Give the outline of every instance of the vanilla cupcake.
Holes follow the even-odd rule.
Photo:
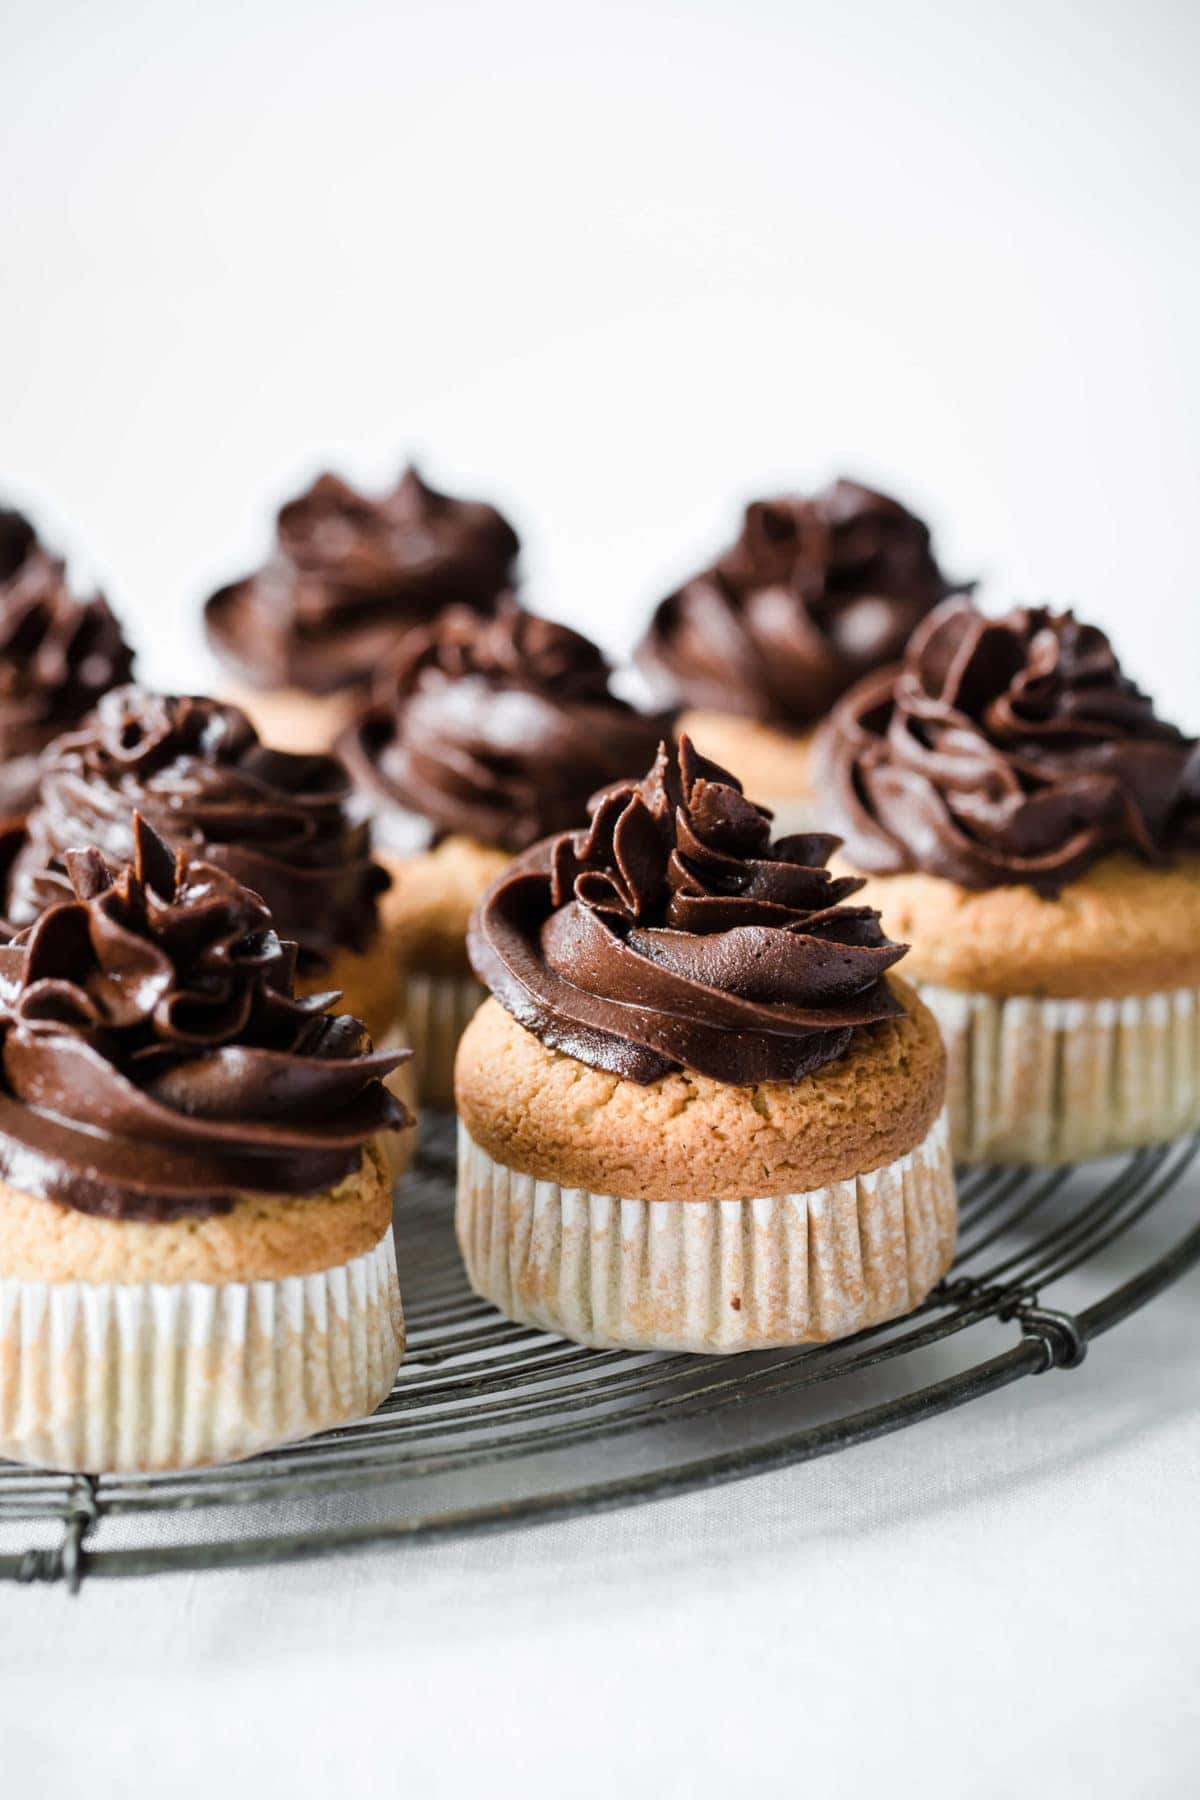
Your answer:
[[[47,552],[29,521],[19,512],[0,508],[0,828],[24,815],[36,794],[38,754],[56,735],[76,724],[107,690],[129,680],[134,657],[106,600],[99,593],[81,599],[69,587],[64,563]]]
[[[920,1303],[951,1262],[957,1210],[944,1111],[944,1053],[932,1015],[887,973],[903,954],[855,897],[861,882],[834,876],[823,866],[837,840],[813,834],[772,840],[768,815],[743,797],[739,784],[682,740],[677,757],[663,748],[645,780],[618,784],[596,799],[589,827],[538,844],[495,882],[471,921],[471,960],[494,994],[465,1031],[456,1063],[460,1140],[457,1232],[472,1285],[510,1316],[597,1346],[730,1352],[835,1339],[907,1312]]]
[[[353,717],[368,683],[405,630],[452,604],[490,612],[501,592],[511,586],[520,543],[508,521],[490,504],[456,499],[431,489],[410,465],[392,491],[378,497],[364,495],[333,474],[326,474],[278,511],[275,552],[261,571],[221,589],[205,605],[208,640],[233,678],[227,694],[251,716],[266,741],[297,751],[327,750]]]
[[[840,480],[814,497],[783,496],[747,506],[739,539],[713,564],[659,604],[636,657],[660,697],[688,707],[678,722],[705,754],[737,770],[742,781],[774,814],[777,831],[801,829],[812,822],[812,732],[837,699],[861,674],[897,658],[916,623],[955,588],[943,575],[934,557],[927,527],[897,502],[850,481]]]
[[[567,627],[533,615],[506,599],[492,620],[463,609],[449,609],[431,626],[408,634],[393,664],[377,684],[373,701],[338,746],[351,772],[375,807],[376,842],[394,882],[382,905],[386,926],[407,983],[406,1011],[417,1060],[420,1096],[435,1107],[452,1105],[454,1056],[460,1034],[484,995],[466,956],[467,925],[476,901],[516,853],[583,816],[587,799],[596,789],[646,766],[664,729],[663,717],[647,718],[610,692],[610,668],[596,645]]]
[[[847,865],[870,876],[863,898],[880,909],[886,929],[911,943],[907,969],[942,1025],[949,1052],[952,1131],[956,1154],[970,1161],[1002,1160],[1054,1164],[1165,1140],[1200,1125],[1200,753],[1123,673],[1104,633],[1066,614],[1033,607],[990,620],[958,600],[946,604],[918,630],[901,665],[867,679],[843,698],[821,738],[816,757],[826,821],[844,836]]]
[[[369,1413],[389,1391],[402,1355],[403,1330],[391,1229],[391,1188],[380,1137],[411,1121],[382,1083],[401,1053],[375,1053],[360,1022],[293,995],[294,946],[280,942],[265,905],[224,870],[171,851],[137,818],[133,862],[115,877],[97,849],[70,852],[72,894],[0,952],[0,1455],[46,1467],[95,1473],[190,1467],[247,1456]]]
[[[78,845],[95,846],[114,873],[133,856],[133,817],[139,813],[161,836],[224,869],[263,898],[282,937],[297,944],[297,982],[300,993],[338,993],[344,1006],[383,1048],[406,1045],[401,982],[380,920],[380,902],[390,877],[372,855],[369,824],[343,765],[331,755],[287,753],[265,746],[241,710],[203,697],[158,695],[129,685],[111,692],[77,729],[56,741],[42,757],[39,793],[9,875],[6,915],[13,926],[24,926],[71,893],[66,857]],[[412,1069],[404,1063],[391,1079],[402,1099],[412,1100]],[[407,1153],[411,1138],[393,1140]]]

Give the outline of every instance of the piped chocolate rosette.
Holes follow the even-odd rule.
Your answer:
[[[1150,699],[1124,674],[1105,633],[1065,612],[1020,607],[999,618],[986,618],[963,600],[941,607],[916,633],[901,664],[863,680],[839,705],[818,742],[816,760],[829,823],[845,837],[848,858],[872,875],[918,870],[976,889],[1022,883],[1051,896],[1106,855],[1122,850],[1153,863],[1182,848],[1200,848],[1200,748],[1157,714]]]
[[[867,671],[895,660],[919,620],[951,593],[966,591],[943,574],[933,553],[928,527],[896,501],[851,481],[839,480],[814,497],[782,496],[749,504],[738,540],[714,564],[660,603],[638,652],[638,661],[659,686],[693,707],[710,708],[800,730],[819,720],[846,689]]]
[[[29,521],[17,511],[0,509],[0,820],[21,816],[32,801],[37,782],[36,757],[51,739],[75,724],[108,689],[129,679],[134,657],[106,600],[100,595],[78,598],[68,584],[64,563],[47,552]]]
[[[296,687],[323,695],[370,679],[404,628],[428,619],[443,607],[455,603],[486,612],[511,583],[520,541],[499,510],[483,502],[461,500],[435,491],[409,466],[394,489],[379,497],[365,495],[334,474],[322,474],[305,493],[279,509],[275,553],[261,571],[221,589],[208,600],[204,614],[210,643],[226,663],[253,686],[268,688]]]
[[[404,1109],[381,1084],[405,1053],[375,1052],[359,1021],[327,1011],[335,995],[295,996],[295,946],[279,940],[266,905],[225,870],[169,848],[139,816],[133,824],[134,858],[115,878],[98,849],[72,851],[66,857],[73,893],[0,951],[0,1174],[19,1191],[110,1218],[161,1221],[226,1212],[245,1191],[302,1196],[329,1189],[356,1170],[375,1135],[411,1122]]]
[[[130,685],[109,693],[79,729],[60,738],[43,759],[40,795],[10,877],[9,920],[21,927],[73,893],[67,855],[74,845],[94,845],[113,875],[133,857],[135,814],[171,843],[180,844],[263,897],[281,934],[299,946],[299,966],[306,975],[326,969],[340,951],[364,952],[376,931],[379,894],[388,887],[388,874],[372,859],[369,825],[353,802],[352,785],[342,764],[333,756],[291,754],[266,747],[240,709],[202,697],[159,695]]]
[[[589,828],[536,845],[493,885],[473,916],[468,946],[475,972],[519,1023],[542,1041],[591,1066],[645,1085],[680,1067],[735,1085],[798,1080],[845,1054],[855,1028],[894,1018],[903,1010],[884,975],[905,951],[884,937],[875,910],[850,903],[864,883],[825,867],[838,839],[819,833],[771,839],[770,814],[748,801],[735,777],[699,756],[686,736],[675,753],[663,745],[645,780],[620,782],[595,798]]]
[[[577,821],[594,791],[647,765],[666,726],[664,717],[643,715],[610,691],[610,666],[594,642],[567,627],[524,611],[509,599],[488,619],[463,608],[448,609],[435,623],[407,634],[393,663],[378,681],[371,703],[338,747],[358,782],[382,806],[381,831],[388,833],[387,808],[427,820],[435,840],[457,834],[512,853]]]

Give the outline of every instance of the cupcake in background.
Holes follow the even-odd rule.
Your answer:
[[[364,495],[335,475],[325,474],[277,513],[275,552],[261,570],[214,593],[204,607],[208,641],[234,679],[228,695],[251,715],[265,740],[299,751],[328,749],[352,717],[364,689],[405,630],[454,603],[487,613],[512,582],[520,542],[508,522],[494,506],[437,493],[410,465],[392,491],[378,497]]]
[[[110,692],[78,729],[58,739],[42,757],[40,794],[10,871],[6,908],[11,925],[23,927],[72,894],[68,853],[82,844],[96,847],[113,874],[132,859],[136,814],[173,845],[182,845],[263,897],[281,937],[298,945],[297,982],[301,994],[339,993],[346,1011],[362,1019],[375,1042],[403,1045],[401,986],[381,925],[380,900],[388,886],[388,873],[372,856],[370,825],[341,763],[331,755],[288,753],[263,745],[249,719],[236,707],[202,697],[161,695],[130,685]],[[396,1074],[403,1098],[410,1099],[411,1071],[406,1064]]]
[[[941,1024],[949,1048],[952,1137],[960,1158],[1053,1164],[1152,1143],[1200,1126],[1200,749],[1156,714],[1150,699],[1124,674],[1105,634],[1068,613],[1025,607],[991,619],[954,600],[921,625],[900,665],[869,677],[842,698],[814,753],[826,823],[844,837],[846,865],[869,876],[863,899],[880,910],[887,931],[912,945],[906,966]]]
[[[565,626],[528,613],[507,598],[492,619],[454,607],[428,627],[410,632],[368,706],[340,743],[343,759],[374,807],[377,851],[393,875],[393,887],[382,903],[387,930],[406,979],[406,1010],[417,1061],[419,1092],[431,1105],[452,1105],[453,1057],[460,1033],[484,995],[467,962],[466,937],[469,916],[483,891],[515,854],[580,817],[591,793],[646,765],[664,731],[664,719],[644,715],[610,692],[610,666],[593,642]]]
[[[0,1455],[45,1467],[92,1472],[187,1468],[240,1458],[367,1414],[389,1391],[403,1352],[403,1326],[391,1228],[391,1192],[380,1138],[412,1122],[382,1084],[400,1054],[375,1052],[360,1022],[293,995],[294,946],[281,943],[263,903],[225,871],[169,848],[136,818],[132,862],[116,874],[94,848],[69,854],[70,895],[0,951]]]
[[[106,600],[99,593],[82,598],[72,593],[63,562],[46,551],[30,521],[17,511],[0,508],[0,824],[7,827],[27,811],[37,788],[37,756],[50,740],[77,723],[106,691],[130,679],[134,657]]]
[[[947,1268],[954,1249],[957,1212],[944,1109],[945,1056],[933,1016],[890,972],[904,953],[859,899],[860,883],[825,867],[836,840],[816,833],[772,838],[769,816],[683,737],[675,754],[662,747],[647,777],[614,785],[594,801],[589,825],[535,846],[496,881],[475,912],[469,935],[473,966],[494,994],[469,1023],[459,1050],[456,1079],[460,1132],[457,1232],[472,1285],[511,1317],[592,1345],[726,1353],[839,1338],[913,1309]]]
[[[659,694],[688,708],[678,722],[704,753],[733,768],[763,805],[773,809],[776,831],[799,828],[811,821],[812,783],[809,763],[813,731],[847,687],[868,671],[895,660],[917,623],[950,593],[966,591],[945,578],[934,556],[927,527],[895,500],[846,479],[812,497],[786,496],[753,502],[746,508],[740,537],[717,561],[659,604],[637,652],[637,661]]]

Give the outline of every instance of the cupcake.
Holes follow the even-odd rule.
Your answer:
[[[37,787],[37,756],[50,740],[79,721],[109,688],[129,680],[134,658],[104,597],[77,598],[68,586],[64,563],[47,553],[30,522],[17,511],[0,509],[0,830],[26,813]]]
[[[484,996],[466,957],[467,923],[478,898],[517,852],[582,817],[587,798],[599,788],[646,766],[664,729],[664,720],[643,715],[609,691],[610,668],[596,645],[566,627],[525,612],[506,599],[492,620],[455,607],[427,628],[410,632],[368,707],[339,746],[351,772],[376,807],[376,839],[394,882],[382,905],[387,929],[407,982],[406,1006],[422,1098],[437,1107],[453,1104],[453,1055],[463,1028]]]
[[[705,753],[732,767],[775,816],[777,831],[811,824],[812,787],[809,763],[813,729],[845,690],[864,673],[896,659],[917,623],[954,589],[937,565],[926,526],[893,499],[841,479],[814,497],[784,496],[748,505],[740,536],[726,554],[659,604],[636,658],[660,695],[688,707],[679,724]]]
[[[275,552],[262,570],[218,591],[206,602],[205,619],[209,642],[235,680],[229,696],[245,707],[266,740],[297,751],[327,750],[352,717],[365,686],[407,628],[432,618],[444,606],[457,603],[486,613],[512,581],[519,544],[514,530],[494,507],[437,493],[409,466],[394,489],[380,498],[365,496],[334,475],[326,474],[277,513]]]
[[[293,994],[295,947],[279,941],[266,906],[225,870],[170,850],[139,818],[134,824],[134,861],[113,878],[106,858],[93,848],[68,854],[72,893],[0,952],[0,1455],[46,1467],[95,1473],[193,1467],[243,1457],[369,1413],[389,1391],[402,1355],[403,1329],[391,1228],[391,1191],[380,1136],[410,1122],[379,1079],[395,1067],[400,1053],[375,1053],[360,1022]]]
[[[817,746],[816,763],[828,823],[844,836],[847,865],[870,877],[863,899],[880,909],[886,930],[911,943],[907,969],[942,1025],[949,1052],[951,1120],[955,1151],[962,1159],[1060,1163],[1168,1139],[1200,1124],[1200,753],[1123,673],[1105,634],[1065,613],[1030,607],[987,619],[963,601],[951,601],[921,625],[900,665],[867,678],[840,701]]]
[[[646,779],[616,784],[595,800],[588,828],[537,844],[496,881],[475,912],[469,937],[473,967],[493,991],[464,1034],[456,1063],[460,1137],[457,1231],[472,1285],[510,1316],[594,1345],[696,1351],[738,1351],[835,1339],[913,1309],[949,1266],[956,1235],[956,1204],[944,1109],[944,1052],[932,1014],[888,973],[903,953],[855,897],[862,883],[825,868],[836,839],[812,833],[772,839],[769,815],[684,738],[675,754],[663,747]]]
[[[380,897],[388,887],[388,874],[371,855],[370,827],[343,766],[331,755],[289,753],[266,747],[240,709],[202,697],[159,695],[128,685],[109,693],[77,730],[58,739],[42,757],[40,791],[10,872],[6,911],[11,926],[27,926],[49,907],[71,897],[68,852],[80,845],[96,846],[113,874],[133,856],[133,820],[138,813],[163,837],[221,868],[263,898],[282,936],[297,945],[297,982],[301,994],[338,992],[347,1011],[363,1020],[373,1040],[386,1046],[404,1042],[400,980],[380,921]],[[411,1098],[411,1069],[405,1064],[394,1077],[403,1098]]]

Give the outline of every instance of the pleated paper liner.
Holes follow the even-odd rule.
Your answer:
[[[324,1273],[253,1282],[153,1284],[50,1282],[0,1278],[0,1456],[49,1468],[93,1473],[183,1469],[237,1460],[367,1415],[389,1393],[404,1352],[404,1328],[391,1230],[372,1249]]]
[[[948,1102],[954,1156],[968,1162],[1011,1161],[1051,1165],[1085,1159],[1168,1140],[1200,1127],[1200,994],[1190,988],[1138,997],[1094,1000],[984,996],[921,983],[918,991],[938,1019],[948,1051]]]
[[[454,1106],[454,1064],[459,1038],[488,993],[471,975],[408,971],[406,1001],[408,1030],[414,1050],[415,1078],[420,1101],[432,1107],[450,1109]]]
[[[809,1192],[738,1200],[643,1201],[597,1195],[513,1171],[491,1159],[459,1126],[458,1238],[472,1286],[510,1317],[594,1346],[705,1352],[731,1352],[835,1339],[912,1310],[948,1268],[956,1242],[957,1206],[944,1112],[919,1146],[883,1168]]]

